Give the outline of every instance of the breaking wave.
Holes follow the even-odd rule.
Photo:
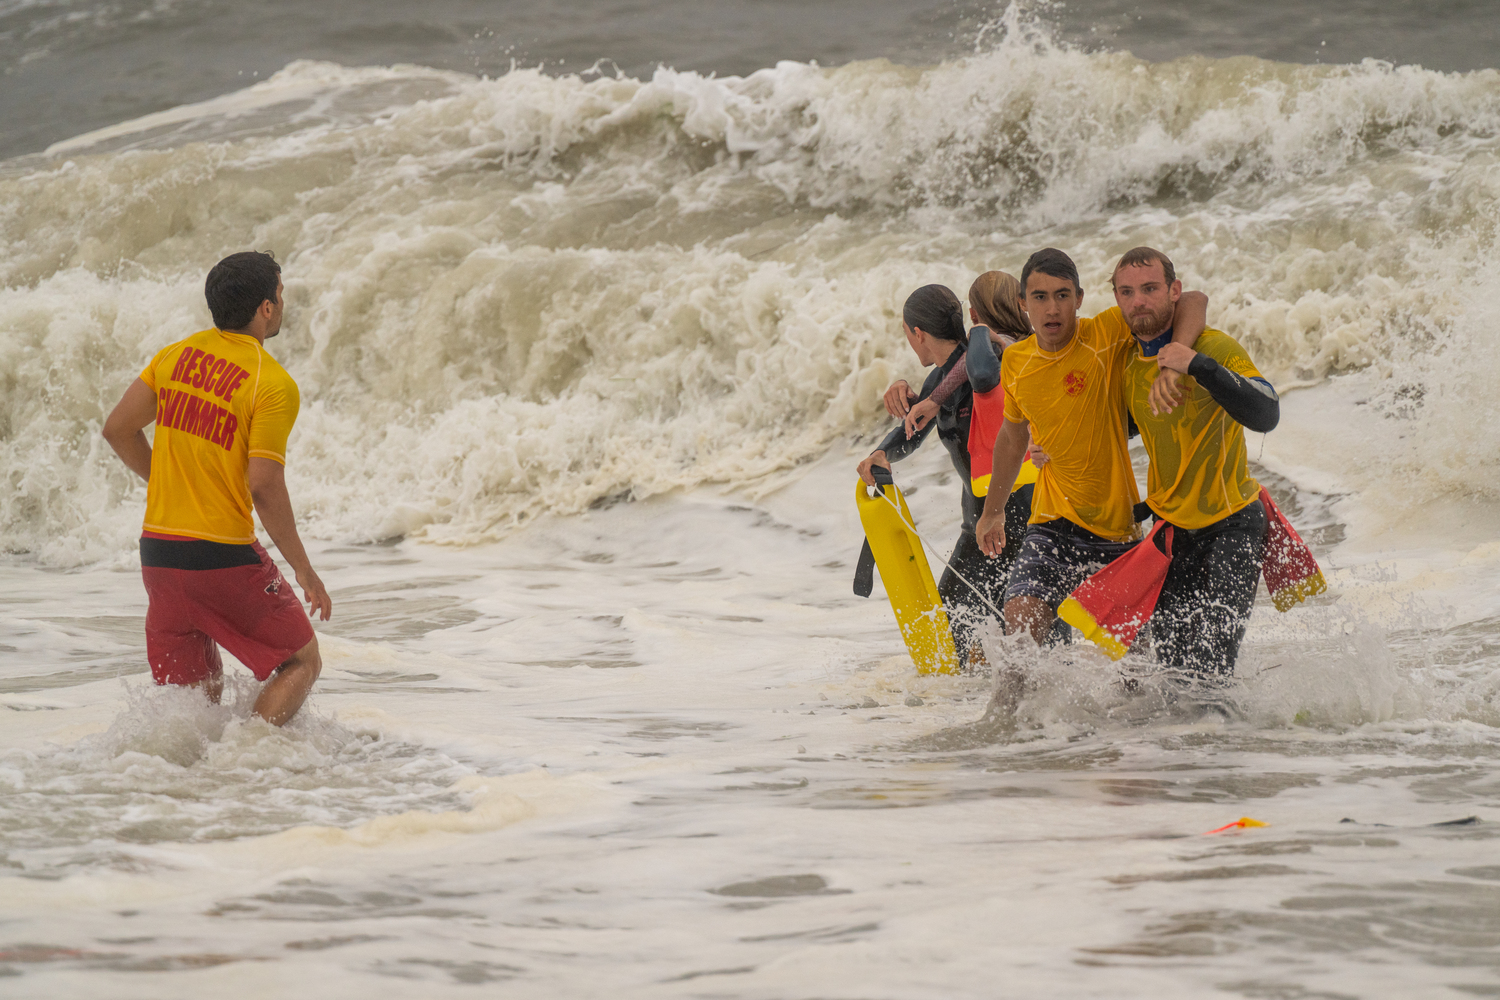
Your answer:
[[[222,254],[247,247],[274,250],[286,266],[287,332],[270,346],[302,385],[304,408],[291,443],[289,474],[300,515],[312,533],[357,540],[416,534],[436,542],[476,543],[537,516],[712,482],[769,488],[838,441],[869,434],[880,424],[879,393],[892,378],[916,374],[895,313],[912,286],[941,280],[962,291],[978,270],[1018,267],[1038,245],[1065,246],[1084,270],[1087,313],[1107,305],[1110,259],[1139,242],[1168,250],[1188,284],[1211,293],[1211,320],[1240,338],[1280,384],[1304,385],[1355,370],[1373,382],[1366,401],[1414,430],[1459,435],[1437,475],[1441,488],[1490,494],[1500,453],[1476,435],[1474,409],[1492,407],[1486,289],[1500,288],[1492,253],[1500,192],[1500,72],[1445,74],[1369,61],[1353,66],[1298,66],[1241,58],[1158,62],[1068,48],[1012,9],[983,51],[922,68],[871,60],[828,69],[788,61],[741,78],[659,70],[649,79],[517,71],[489,80],[413,67],[362,69],[302,61],[238,94],[104,130],[0,167],[0,476],[0,547],[61,566],[128,557],[144,493],[97,436],[107,409],[159,347],[208,325],[201,276]],[[1405,461],[1373,445],[1356,463]]]

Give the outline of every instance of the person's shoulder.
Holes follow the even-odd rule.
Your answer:
[[[200,331],[178,340],[174,341],[159,349],[152,357],[147,367],[147,371],[154,369],[168,359],[175,356],[181,349],[201,346],[208,336],[216,331],[211,330]]]
[[[1222,363],[1231,358],[1241,358],[1250,361],[1248,352],[1235,338],[1228,334],[1213,328],[1206,328],[1193,345],[1194,350],[1207,355]]]
[[[268,404],[278,400],[290,401],[294,403],[300,402],[300,392],[294,378],[290,374],[263,345],[257,345],[259,374],[256,396],[260,400]]]
[[[260,354],[262,370],[262,381],[271,380],[283,381],[295,387],[295,380],[284,367],[262,344],[257,347]]]
[[[1006,348],[1000,355],[1000,362],[1002,382],[1015,379],[1022,371],[1025,365],[1037,355],[1037,338],[1033,335],[1018,341]]]
[[[158,357],[185,347],[201,348],[211,340],[219,331],[209,328],[189,335],[169,344],[158,352]]]
[[[1077,337],[1080,342],[1097,350],[1121,345],[1133,341],[1133,335],[1118,306],[1114,306],[1091,317],[1080,317],[1077,321]]]
[[[1103,310],[1093,316],[1077,318],[1080,324],[1087,322],[1093,324],[1116,324],[1129,326],[1125,322],[1121,308],[1117,305]]]
[[[1243,377],[1256,378],[1264,377],[1244,347],[1234,338],[1220,331],[1207,328],[1194,344],[1194,349],[1218,362],[1221,366]]]
[[[1033,335],[1016,341],[1002,351],[1000,356],[1002,365],[1009,363],[1019,363],[1022,359],[1034,356],[1037,351],[1037,337]]]
[[[1211,327],[1199,334],[1199,338],[1193,346],[1194,351],[1200,351],[1222,364],[1229,364],[1232,360],[1247,364],[1255,364],[1244,344],[1222,330],[1215,330]]]

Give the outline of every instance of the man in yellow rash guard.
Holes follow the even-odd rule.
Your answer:
[[[1004,500],[991,493],[975,531],[984,552],[996,557],[1008,543],[1021,546],[1007,586],[1004,609],[1006,633],[1028,631],[1039,644],[1045,641],[1055,622],[1057,606],[1093,573],[1130,549],[1140,539],[1132,511],[1139,495],[1127,451],[1127,420],[1118,389],[1133,341],[1130,328],[1117,308],[1088,319],[1076,317],[1082,297],[1076,266],[1064,252],[1049,247],[1032,255],[1022,272],[1023,306],[1037,335],[1003,352],[1001,381],[1005,391],[1004,421],[996,437],[992,481],[1013,482],[1028,449],[1028,434],[1049,457],[1034,487],[1030,522],[1024,539],[1007,540],[1004,528]],[[1177,317],[1172,339],[1191,345],[1201,331],[1207,298],[1195,292]]]
[[[246,252],[226,257],[210,271],[204,289],[216,326],[168,346],[153,358],[107,419],[102,433],[126,465],[148,482],[147,505],[140,546],[143,578],[150,602],[146,621],[147,653],[155,682],[201,687],[215,703],[222,688],[221,644],[265,683],[253,710],[272,724],[285,724],[301,706],[321,670],[318,646],[307,616],[270,556],[256,540],[252,508],[293,570],[312,609],[328,620],[332,604],[300,541],[284,478],[285,448],[300,403],[296,384],[263,346],[280,332],[283,308],[280,268],[270,255]],[[154,447],[142,431],[154,421]]]
[[[1151,642],[1159,663],[1211,679],[1231,676],[1257,587],[1267,531],[1267,513],[1259,498],[1260,486],[1248,473],[1244,428],[1267,433],[1279,422],[1279,398],[1238,342],[1218,330],[1206,330],[1192,348],[1167,342],[1181,290],[1172,262],[1155,248],[1138,247],[1123,255],[1112,278],[1116,300],[1135,337],[1122,384],[1124,402],[1139,429],[1150,461],[1146,503],[1155,516],[1173,525],[1172,560],[1150,623]],[[1185,374],[1183,404],[1171,412],[1153,412],[1146,398],[1152,383],[1163,368]]]

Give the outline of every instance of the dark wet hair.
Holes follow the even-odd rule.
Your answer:
[[[1023,295],[1025,295],[1030,275],[1037,272],[1056,278],[1068,280],[1074,285],[1075,291],[1081,293],[1081,284],[1076,266],[1070,257],[1062,251],[1055,248],[1045,248],[1032,254],[1024,266],[1020,282]]]
[[[1175,268],[1171,260],[1162,252],[1151,247],[1141,246],[1132,249],[1124,254],[1116,266],[1111,282],[1120,270],[1126,267],[1148,266],[1154,262],[1159,262],[1162,266],[1166,283],[1171,286],[1176,280]]]
[[[903,319],[907,326],[914,330],[919,328],[930,335],[940,339],[961,342],[965,340],[966,332],[961,304],[955,293],[945,286],[937,284],[930,284],[921,287],[909,295],[903,307]]]
[[[209,272],[205,284],[206,299],[216,327],[221,330],[240,330],[249,325],[263,301],[275,301],[281,267],[270,253],[247,251],[229,255],[217,263]]]

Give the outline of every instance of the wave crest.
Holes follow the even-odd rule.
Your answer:
[[[235,248],[273,248],[286,265],[289,329],[273,350],[303,386],[305,408],[291,445],[293,491],[314,533],[367,539],[414,531],[454,542],[478,541],[546,511],[577,512],[607,496],[642,496],[706,482],[762,483],[879,422],[879,393],[892,378],[920,374],[897,333],[896,310],[909,289],[936,279],[962,291],[978,270],[1016,268],[1040,244],[1067,247],[1082,268],[1090,310],[1108,305],[1108,268],[1123,249],[1146,242],[1171,252],[1189,286],[1209,290],[1213,322],[1241,339],[1274,378],[1312,383],[1334,372],[1387,363],[1416,330],[1432,345],[1465,335],[1463,280],[1494,241],[1500,73],[1442,74],[1372,62],[1332,68],[1193,58],[1163,64],[1064,47],[1012,9],[988,49],[926,68],[867,61],[832,69],[793,63],[722,79],[660,68],[649,80],[512,72],[492,81],[404,66],[378,71],[299,62],[246,92],[67,146],[71,160],[13,162],[0,176],[0,381],[0,465],[11,488],[0,500],[0,545],[57,564],[88,562],[126,551],[139,510],[139,489],[96,439],[105,412],[157,348],[208,325],[199,290],[206,267]]]

